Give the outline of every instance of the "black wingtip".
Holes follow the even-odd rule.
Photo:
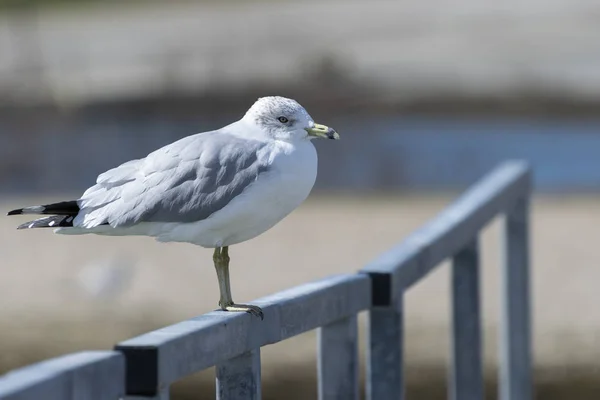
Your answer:
[[[21,215],[23,210],[24,209],[17,209],[10,211],[6,214],[7,216],[16,215]]]

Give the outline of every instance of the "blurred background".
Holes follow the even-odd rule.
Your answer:
[[[532,232],[536,386],[538,399],[598,399],[600,395],[600,309],[598,303],[600,216],[600,3],[596,0],[404,0],[400,1],[318,0],[186,1],[0,0],[0,207],[4,212],[16,207],[77,198],[104,170],[188,135],[224,125],[242,116],[257,97],[276,94],[298,99],[316,120],[340,130],[343,141],[316,143],[320,159],[318,182],[310,199],[282,223],[260,237],[232,248],[232,285],[237,301],[246,301],[334,273],[353,272],[430,219],[464,189],[504,159],[519,158],[531,161],[536,177]],[[218,290],[210,250],[179,244],[159,244],[148,238],[60,237],[45,230],[14,231],[23,218],[0,218],[0,372],[53,356],[83,349],[107,349],[122,340],[217,308]],[[445,399],[449,328],[448,271],[445,266],[408,294],[407,347],[408,395],[416,399]],[[316,397],[315,336],[313,332],[263,349],[263,378],[265,399],[308,399]],[[483,295],[486,366],[490,398],[494,398],[499,290],[500,223],[495,222],[484,233]],[[173,387],[174,399],[188,400],[215,389],[210,370]]]

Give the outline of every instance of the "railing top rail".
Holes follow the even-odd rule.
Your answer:
[[[224,362],[256,349],[340,320],[376,306],[393,306],[403,291],[424,277],[443,260],[464,249],[491,220],[500,213],[507,213],[515,228],[522,218],[524,228],[516,231],[526,236],[526,206],[531,186],[531,172],[527,163],[514,161],[505,163],[480,181],[435,218],[396,247],[387,252],[365,267],[360,274],[337,275],[296,287],[255,301],[263,310],[265,318],[261,320],[248,314],[236,313],[212,312],[140,336],[118,344],[115,351],[81,352],[49,360],[14,371],[0,378],[0,400],[75,399],[98,400],[116,400],[125,394],[152,397],[164,392],[170,384],[193,373]],[[511,320],[509,332],[513,332],[516,322]],[[526,254],[525,250],[517,248],[516,254]],[[530,362],[521,360],[521,365],[528,366]],[[513,262],[513,273],[519,265]]]
[[[445,259],[452,256],[470,241],[497,215],[508,210],[519,200],[528,197],[531,185],[531,172],[527,163],[520,161],[510,161],[504,163],[482,179],[426,225],[412,234],[397,246],[386,252],[360,271],[370,274],[373,279],[373,306],[388,306],[394,304],[396,297],[404,290],[420,280]]]
[[[62,356],[38,363],[10,372],[0,378],[0,400],[54,400],[75,399],[98,400],[116,400],[124,395],[125,387],[125,360],[122,354],[112,351],[88,351]]]
[[[127,394],[153,396],[169,384],[186,376],[237,356],[253,349],[280,341],[355,314],[371,306],[371,282],[367,275],[346,274],[329,277],[316,282],[308,283],[252,302],[261,307],[264,313],[264,320],[241,313],[212,312],[140,336],[117,344],[116,349],[124,352],[127,362]]]

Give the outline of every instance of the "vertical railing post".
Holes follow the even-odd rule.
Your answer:
[[[253,349],[234,358],[221,363],[216,366],[216,384],[217,400],[261,400],[261,372],[260,349]]]
[[[357,316],[355,315],[337,321],[318,329],[318,400],[359,400],[359,372]]]
[[[159,391],[156,395],[151,397],[141,396],[126,396],[121,399],[123,400],[169,400],[170,396],[169,391],[170,393],[170,391],[168,387]]]
[[[450,371],[449,394],[450,400],[474,400],[483,399],[484,388],[483,381],[481,327],[480,309],[479,254],[478,241],[474,240],[453,257],[451,287],[452,285],[452,363]]]
[[[375,307],[370,310],[369,319],[369,335],[367,352],[366,391],[368,400],[404,400],[403,350],[404,334],[404,322],[403,295],[399,294],[395,306],[383,308]]]
[[[532,400],[532,384],[531,323],[530,297],[529,234],[529,198],[521,198],[507,214],[505,221],[505,245],[504,254],[502,302],[503,306],[501,331],[500,350],[501,363],[500,368],[500,400]]]

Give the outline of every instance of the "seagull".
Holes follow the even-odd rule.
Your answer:
[[[267,231],[298,207],[309,195],[317,177],[317,152],[311,140],[316,138],[339,139],[339,134],[333,129],[315,122],[304,108],[294,100],[277,96],[259,98],[239,120],[220,129],[191,135],[161,148],[140,159],[132,160],[98,175],[95,185],[87,189],[79,199],[22,208],[10,211],[7,215],[40,214],[45,216],[20,225],[17,229],[43,228],[55,228],[54,233],[69,235],[94,234],[116,236],[136,235],[153,237],[160,242],[183,242],[214,249],[213,260],[217,275],[220,294],[219,307],[225,311],[250,313],[263,319],[261,307],[247,304],[236,304],[232,298],[229,273],[229,246],[249,240]]]

